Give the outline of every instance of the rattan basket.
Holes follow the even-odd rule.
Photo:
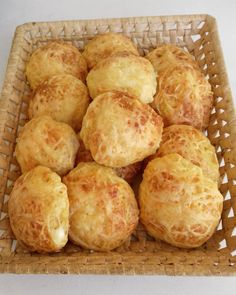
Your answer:
[[[212,16],[204,15],[187,15],[185,16],[146,17],[115,19],[69,21],[30,23],[19,26],[16,30],[11,50],[3,89],[0,102],[0,272],[17,273],[36,273],[125,274],[156,274],[179,275],[236,275],[236,145],[236,127],[234,121],[234,110],[215,20]],[[88,40],[96,34],[110,31],[126,34],[136,43],[141,54],[145,54],[159,43],[173,43],[186,48],[194,55],[202,70],[209,79],[214,93],[214,104],[209,127],[207,131],[208,136],[215,147],[220,165],[221,183],[220,189],[224,197],[224,207],[221,221],[215,234],[203,247],[193,250],[182,250],[154,240],[146,234],[140,224],[134,235],[123,245],[115,251],[104,253],[91,252],[69,244],[61,253],[49,255],[30,254],[17,244],[11,231],[7,211],[8,198],[13,184],[20,172],[14,156],[14,151],[17,133],[27,120],[27,104],[29,89],[24,76],[25,65],[33,50],[37,47],[52,39],[64,39],[82,49]]]

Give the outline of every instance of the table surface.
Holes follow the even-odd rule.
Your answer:
[[[197,0],[147,0],[143,1],[137,0],[61,0],[0,0],[0,89],[3,82],[9,52],[14,32],[16,26],[26,22],[35,21],[65,20],[74,19],[85,19],[109,17],[118,17],[164,15],[185,14],[206,13],[215,16],[217,21],[231,87],[233,95],[236,95],[236,56],[235,52],[236,48],[236,19],[235,15],[236,9],[236,0]],[[105,294],[165,294],[203,294],[233,294],[236,290],[236,278],[232,277],[174,277],[152,276],[75,276],[69,275],[65,276],[41,275],[0,275],[0,295],[19,294],[25,295],[30,294],[65,294]]]

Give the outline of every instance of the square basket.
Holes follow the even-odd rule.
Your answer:
[[[0,272],[15,273],[66,273],[89,274],[156,274],[179,275],[236,275],[236,269],[236,131],[234,110],[215,19],[207,15],[187,15],[183,16],[146,17],[111,19],[28,23],[17,27],[11,50],[4,84],[0,102]],[[152,239],[140,225],[130,239],[123,245],[114,251],[102,253],[84,250],[69,243],[61,253],[48,255],[32,254],[20,247],[15,240],[9,225],[7,204],[13,184],[20,173],[14,154],[15,144],[18,132],[27,120],[27,113],[29,89],[24,74],[26,63],[34,49],[53,39],[61,39],[72,43],[80,49],[95,35],[108,32],[115,32],[127,35],[134,41],[142,56],[158,44],[167,43],[176,44],[188,50],[194,55],[202,70],[211,83],[214,94],[214,105],[207,134],[216,150],[220,165],[221,183],[220,190],[224,197],[224,205],[222,219],[213,237],[200,248],[193,250],[182,250]]]

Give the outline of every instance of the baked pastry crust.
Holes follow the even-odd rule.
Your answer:
[[[165,126],[176,124],[183,124],[190,125],[200,130],[205,129],[208,125],[211,111],[213,104],[213,94],[209,83],[201,72],[190,66],[180,65],[175,67],[171,67],[159,76],[158,82],[159,84],[157,93],[154,98],[152,105],[159,113],[162,116]]]
[[[107,92],[97,97],[89,106],[83,121],[80,136],[84,144],[86,149],[90,150],[93,158],[97,163],[114,168],[124,167],[137,162],[141,161],[145,158],[155,153],[161,140],[163,126],[162,119],[150,106],[143,104],[138,100],[123,93],[119,92]]]
[[[23,173],[30,170],[38,165],[42,165],[50,168],[60,175],[63,175],[73,168],[77,151],[79,147],[79,143],[75,132],[70,126],[64,123],[54,121],[50,116],[41,116],[40,117],[34,118],[25,125],[19,136],[15,151],[17,160]]]
[[[166,44],[157,47],[146,55],[146,57],[152,64],[158,75],[164,72],[171,67],[174,67],[182,64],[191,66],[197,70],[200,70],[198,65],[196,61],[192,55],[178,46],[170,44]]]
[[[55,121],[63,122],[68,124],[77,131],[81,128],[83,118],[86,112],[90,99],[88,93],[87,87],[80,80],[73,76],[68,74],[59,74],[51,77],[40,84],[36,89],[29,103],[29,118],[37,117],[43,115],[48,115],[52,117]]]
[[[69,204],[66,187],[61,181],[59,176],[48,168],[42,166],[38,166],[25,173],[16,180],[8,202],[8,211],[11,227],[15,236],[20,244],[21,244],[31,251],[35,251],[40,253],[57,252],[64,247],[68,240],[69,218]]]
[[[173,153],[177,153],[187,160],[198,166],[202,169],[205,176],[211,178],[213,181],[218,182],[220,177],[219,170],[219,165],[214,147],[206,136],[198,130],[191,126],[183,125],[172,125],[164,129],[160,146],[156,154],[150,157],[150,160],[155,158],[160,157]]]
[[[62,180],[67,186],[70,205],[70,222],[69,237],[72,242],[85,248],[101,251],[108,251],[118,247],[130,236],[136,227],[139,213],[136,200],[133,192],[130,186],[121,178],[117,176],[113,169],[98,165],[94,162],[81,163],[66,176]]]
[[[170,154],[150,161],[145,170],[139,191],[140,219],[143,224],[150,235],[157,239],[160,239],[178,247],[185,248],[193,248],[201,246],[204,243],[212,236],[220,220],[223,206],[223,197],[218,190],[216,182],[207,177],[202,173],[202,169],[177,154]]]
[[[106,58],[114,54],[125,52],[127,52],[138,56],[139,54],[137,49],[131,39],[126,36],[120,34],[114,33],[105,33],[107,34],[98,35],[88,42],[88,44],[86,45],[82,54],[86,60],[89,69],[93,68],[97,63]]]
[[[114,168],[115,171],[117,175],[125,180],[129,183],[132,183],[135,177],[141,170],[143,166],[142,162],[137,162],[127,166],[119,168]],[[89,150],[86,149],[84,145],[82,139],[81,141],[79,134],[78,137],[80,145],[77,153],[76,160],[76,165],[82,162],[90,162],[94,161],[92,156]]]
[[[121,91],[126,93],[137,98],[142,102],[147,104],[152,102],[156,91],[156,74],[152,65],[148,60],[142,57],[131,54],[126,52],[117,54],[100,61],[89,73],[87,77],[87,83],[90,95],[93,98],[103,93],[110,91]]]
[[[58,40],[49,42],[45,45],[35,50],[32,54],[26,66],[26,76],[29,83],[32,89],[35,89],[40,83],[49,78],[55,75],[60,74],[70,74],[85,82],[87,74],[87,65],[85,59],[76,47],[68,43]]]

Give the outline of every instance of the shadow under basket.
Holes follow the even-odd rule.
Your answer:
[[[3,89],[0,101],[0,273],[64,273],[91,274],[155,274],[178,275],[236,275],[236,269],[236,131],[234,110],[215,19],[207,15],[187,15],[183,16],[145,17],[130,18],[29,23],[17,27],[11,50]],[[25,65],[34,49],[53,39],[62,39],[73,44],[82,51],[84,46],[94,35],[108,32],[121,33],[130,37],[137,46],[142,56],[159,44],[168,43],[176,44],[187,50],[194,55],[201,69],[210,82],[214,93],[214,103],[207,135],[215,147],[220,165],[221,182],[220,190],[224,197],[224,204],[222,218],[216,231],[212,238],[200,248],[192,250],[184,250],[173,247],[163,242],[153,240],[140,224],[135,233],[124,245],[112,252],[102,253],[84,250],[69,243],[60,253],[45,255],[30,253],[18,245],[10,228],[7,205],[12,186],[20,173],[14,154],[15,145],[18,132],[27,121],[28,95],[30,91],[24,75]]]

